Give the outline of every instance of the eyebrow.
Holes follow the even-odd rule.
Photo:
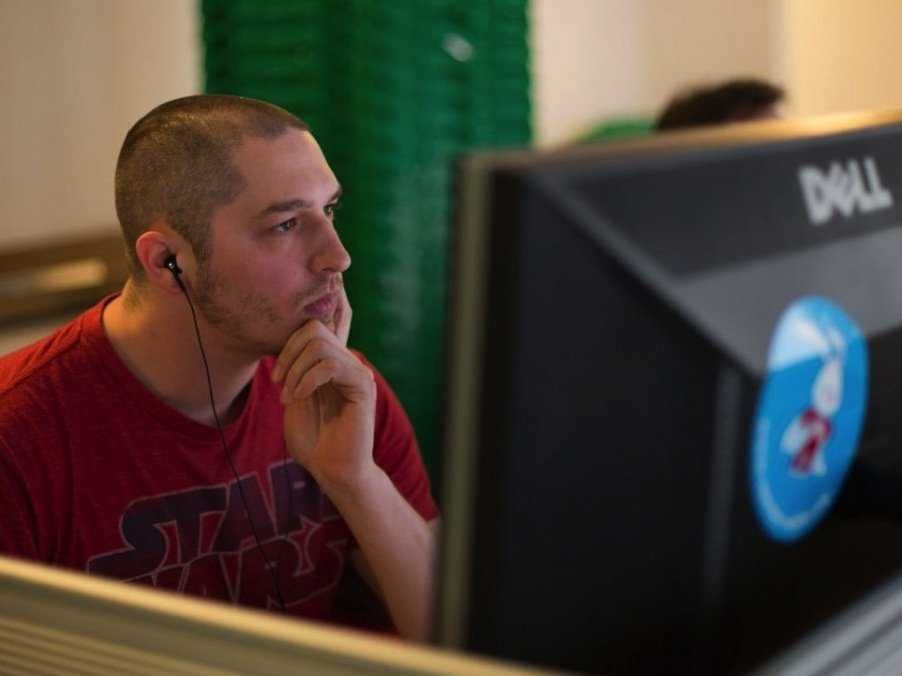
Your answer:
[[[268,206],[258,214],[257,218],[261,218],[274,213],[281,213],[299,210],[305,208],[309,208],[313,205],[309,200],[297,199],[290,199],[273,203]],[[341,198],[343,193],[343,189],[340,184],[335,192],[328,202],[331,203]]]

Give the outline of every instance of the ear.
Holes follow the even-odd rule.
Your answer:
[[[144,271],[146,278],[151,285],[169,293],[180,294],[181,290],[172,272],[166,265],[166,261],[170,256],[175,255],[180,267],[184,266],[181,259],[187,249],[181,238],[174,233],[154,229],[144,232],[136,241],[135,246],[137,257]]]

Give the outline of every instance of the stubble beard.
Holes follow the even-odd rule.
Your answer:
[[[279,354],[293,329],[283,336],[284,329],[280,329],[283,321],[269,300],[254,293],[252,289],[238,291],[211,270],[208,260],[199,264],[194,296],[198,312],[208,324],[222,334],[230,347],[258,358],[266,356]]]

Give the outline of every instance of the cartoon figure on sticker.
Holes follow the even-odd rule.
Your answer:
[[[806,296],[794,300],[779,316],[771,340],[756,409],[750,431],[749,473],[751,496],[756,514],[765,533],[778,541],[790,543],[810,533],[830,511],[854,462],[867,406],[868,382],[868,351],[865,336],[851,317],[831,299],[815,296]]]
[[[811,404],[794,419],[783,434],[781,449],[791,456],[789,470],[792,475],[800,478],[812,475],[823,476],[828,472],[823,452],[833,429],[833,417],[841,406],[843,393],[843,371],[845,351],[845,342],[840,334],[829,327],[822,331],[808,322],[807,327],[813,350],[823,356],[823,363],[814,381],[811,392]]]

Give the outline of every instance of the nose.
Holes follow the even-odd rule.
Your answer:
[[[317,273],[342,273],[348,269],[351,263],[351,257],[343,245],[334,227],[330,223],[325,233],[325,238],[320,249],[314,257],[312,263],[313,271]]]

